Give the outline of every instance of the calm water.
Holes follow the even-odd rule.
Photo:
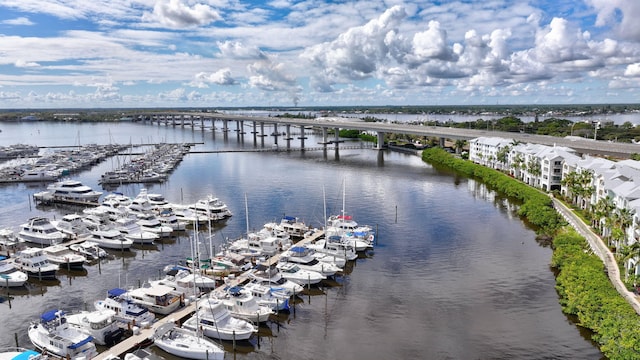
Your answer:
[[[235,217],[214,229],[214,244],[219,245],[227,238],[239,237],[247,228],[260,228],[265,222],[277,220],[284,214],[300,217],[307,223],[319,227],[323,225],[324,201],[330,214],[342,209],[342,184],[346,182],[346,209],[357,221],[378,227],[380,242],[371,256],[357,260],[351,272],[300,298],[294,313],[281,317],[280,327],[275,322],[261,328],[259,346],[257,339],[241,346],[236,358],[245,359],[418,359],[602,359],[601,353],[561,311],[554,287],[554,276],[549,266],[551,250],[538,244],[533,233],[514,214],[513,206],[474,181],[439,173],[414,156],[369,150],[341,150],[338,154],[332,149],[326,152],[188,154],[165,184],[147,186],[150,192],[162,193],[172,202],[192,202],[213,193],[227,203]],[[15,333],[21,346],[30,346],[26,332],[27,324],[45,310],[56,307],[68,310],[91,309],[93,301],[104,296],[109,287],[132,285],[158,275],[158,270],[189,255],[188,238],[184,236],[151,250],[136,250],[129,255],[88,267],[86,273],[62,274],[54,284],[31,283],[14,297],[11,309],[7,303],[0,304],[0,315],[5,324],[0,331],[0,345],[13,346]],[[240,145],[233,131],[226,140],[221,133],[188,129],[131,124],[73,124],[23,123],[0,125],[0,144],[68,145],[94,143],[196,142],[195,151],[243,147],[254,148],[252,136],[248,134]],[[35,214],[57,217],[73,209],[33,207],[28,198],[45,186],[17,184],[0,186],[0,226],[14,228]],[[72,176],[97,189],[99,176],[127,158],[122,155]],[[129,185],[117,189],[132,197],[138,193],[141,185]],[[265,138],[267,148],[273,139]]]

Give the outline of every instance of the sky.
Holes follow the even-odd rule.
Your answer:
[[[436,105],[577,104],[640,103],[640,0],[462,0],[458,1],[294,0],[253,1],[220,0],[0,0],[0,109],[53,108],[246,107]]]

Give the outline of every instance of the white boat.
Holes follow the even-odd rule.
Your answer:
[[[280,258],[279,262],[288,262],[297,264],[301,269],[311,271],[317,272],[326,277],[332,276],[343,269],[333,264],[335,263],[321,261],[312,255],[313,250],[303,246],[295,246],[284,252]]]
[[[88,241],[95,243],[102,248],[108,249],[119,250],[129,250],[133,244],[133,241],[125,238],[123,234],[119,231],[112,228],[102,230],[100,229],[91,231],[91,236]]]
[[[89,231],[86,225],[83,221],[83,217],[81,215],[73,213],[64,215],[60,220],[52,220],[51,222],[55,228],[65,234],[70,238],[76,238],[79,236],[88,235]]]
[[[57,310],[51,310],[42,314],[39,322],[31,324],[28,329],[28,335],[32,343],[37,347],[42,350],[60,357],[68,359],[87,360],[92,358],[98,355],[95,344],[92,342],[93,338],[76,329],[68,324],[65,314],[61,311]]]
[[[20,177],[20,181],[25,182],[40,182],[53,181],[57,180],[60,175],[61,175],[62,171],[58,170],[51,170],[44,168],[39,167],[23,172]]]
[[[68,179],[66,180],[59,181],[49,185],[46,192],[55,201],[72,201],[92,203],[97,203],[103,192],[95,191],[88,186],[82,184],[80,181]]]
[[[25,242],[18,238],[13,230],[6,228],[0,230],[0,256],[11,256],[26,247]]]
[[[375,236],[373,229],[369,226],[361,226],[349,215],[336,215],[329,217],[325,234],[326,237],[337,236],[341,236],[343,241],[351,244],[357,252],[361,252],[373,248]]]
[[[259,263],[249,275],[252,282],[267,286],[280,292],[284,291],[288,296],[292,296],[298,294],[303,291],[304,287],[298,283],[283,277],[279,269],[275,266],[267,266]]]
[[[279,262],[276,266],[280,273],[282,277],[303,286],[316,284],[327,278],[318,272],[301,269],[297,264],[288,262]]]
[[[0,287],[19,287],[23,285],[27,282],[28,278],[27,274],[19,270],[13,263],[8,261],[4,256],[0,256]]]
[[[86,257],[75,252],[65,245],[59,244],[55,244],[41,249],[47,257],[50,263],[57,264],[60,268],[67,269],[79,269],[83,268],[84,264],[87,260]]]
[[[88,240],[80,243],[68,245],[70,249],[84,256],[89,261],[97,260],[103,258],[107,258],[108,254],[105,250],[99,247],[97,243]]]
[[[142,287],[129,290],[123,296],[127,299],[137,304],[145,307],[155,313],[165,315],[169,314],[181,306],[181,296],[174,288],[164,285],[153,285],[145,282]]]
[[[200,215],[205,216],[209,220],[214,221],[219,221],[224,220],[232,216],[231,212],[228,208],[226,204],[219,199],[209,194],[206,198],[198,200],[194,203],[184,206],[172,204],[172,207],[177,208],[187,208],[191,210]]]
[[[183,221],[189,224],[198,224],[199,226],[206,225],[209,221],[208,217],[197,213],[194,211],[185,207],[178,206],[173,204],[171,207],[175,216],[177,217],[179,221]]]
[[[12,348],[6,348],[0,349],[0,360],[47,360],[48,358],[47,356],[33,350],[16,347]]]
[[[140,226],[135,218],[121,217],[116,220],[113,225],[118,230],[123,234],[126,239],[133,241],[134,244],[153,244],[159,237],[159,235],[153,232],[145,230],[142,226]]]
[[[119,326],[115,320],[115,312],[111,310],[104,310],[89,311],[83,311],[79,313],[71,314],[66,314],[67,322],[73,327],[92,337],[94,342],[99,345],[112,346],[120,340],[124,334],[123,328]]]
[[[256,334],[259,329],[247,321],[233,317],[221,301],[210,298],[198,303],[198,312],[183,323],[183,327],[192,330],[202,329],[204,335],[211,338],[223,340],[248,340],[255,332]]]
[[[47,256],[46,256],[41,248],[37,248],[29,247],[17,253],[14,262],[15,266],[20,270],[28,274],[28,276],[40,279],[55,279],[57,270],[59,269],[58,265],[50,263]]]
[[[48,218],[42,217],[34,217],[29,219],[27,223],[22,224],[20,227],[21,228],[17,235],[22,241],[33,243],[46,246],[64,242],[68,239],[67,235],[57,229]]]
[[[189,330],[184,328],[176,327],[174,323],[166,323],[156,329],[153,337],[155,345],[168,353],[183,359],[219,360],[224,359],[224,349],[212,341],[201,336],[195,331]]]
[[[163,225],[155,214],[151,213],[143,213],[136,215],[136,222],[143,230],[151,232],[155,234],[160,238],[169,237],[173,234],[173,230],[171,227]]]
[[[166,274],[172,276],[175,281],[179,284],[182,284],[185,288],[188,283],[192,283],[197,287],[204,290],[214,289],[217,285],[216,280],[200,273],[196,272],[192,272],[190,268],[184,266],[178,265],[171,265],[164,268]]]
[[[119,288],[115,288],[108,291],[106,299],[94,301],[94,308],[97,310],[109,310],[114,312],[114,319],[122,324],[129,326],[134,325],[142,327],[148,327],[155,321],[155,315],[146,308],[136,304],[126,299],[126,290]]]
[[[186,228],[187,222],[179,219],[176,215],[171,208],[164,208],[159,212],[157,217],[161,224],[161,225],[171,227],[175,231],[184,231]]]
[[[316,240],[314,243],[307,243],[306,246],[311,249],[319,253],[323,253],[331,256],[342,257],[347,261],[351,261],[357,259],[358,255],[351,243],[347,241],[343,241],[341,236],[335,235]]]
[[[285,232],[289,234],[293,238],[297,240],[303,239],[306,235],[307,236],[311,228],[299,219],[297,217],[289,216],[284,215],[281,219],[280,223],[273,223],[269,225],[274,228]]]
[[[258,305],[267,307],[274,311],[289,311],[289,299],[290,297],[288,293],[285,289],[272,287],[255,282],[250,282],[243,285],[242,288],[250,293],[255,299]]]
[[[258,304],[251,292],[239,286],[233,286],[224,290],[226,291],[222,294],[214,292],[210,293],[210,297],[221,300],[234,317],[244,319],[253,323],[257,323],[266,322],[274,311],[269,307]]]

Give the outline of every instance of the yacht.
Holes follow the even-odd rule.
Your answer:
[[[65,234],[70,238],[74,239],[80,236],[87,235],[90,233],[86,226],[81,215],[73,213],[64,215],[60,220],[52,220],[51,222],[56,229]]]
[[[16,254],[14,263],[17,268],[25,273],[29,276],[40,279],[55,279],[58,268],[58,265],[50,263],[47,256],[41,248],[28,247]]]
[[[53,200],[66,201],[72,201],[92,203],[97,203],[102,193],[102,192],[94,190],[88,186],[82,184],[80,181],[68,179],[53,183],[48,186],[46,191]]]
[[[5,228],[0,230],[0,256],[5,256],[10,257],[14,254],[20,251],[26,247],[25,242],[17,237],[14,231],[10,229]]]
[[[373,247],[375,236],[374,231],[369,225],[360,225],[349,215],[333,215],[328,218],[325,236],[327,237],[334,236],[341,236],[343,241],[347,241],[352,244],[356,251],[364,251]]]
[[[32,217],[28,222],[21,225],[21,228],[17,235],[22,241],[33,243],[46,246],[64,242],[68,239],[67,235],[57,229],[48,218],[42,217]]]
[[[115,288],[108,291],[105,299],[94,301],[94,308],[97,310],[109,310],[114,312],[114,319],[120,323],[126,325],[137,325],[145,328],[151,325],[155,319],[155,315],[146,308],[136,304],[126,299],[126,290],[118,288]]]
[[[181,296],[173,287],[164,285],[145,283],[142,287],[129,290],[123,296],[127,299],[137,304],[145,307],[156,314],[166,315],[171,313],[181,306]]]
[[[255,298],[258,305],[267,307],[274,311],[289,311],[289,300],[290,296],[287,290],[280,288],[272,287],[255,282],[250,282],[243,285],[242,288],[250,293]]]
[[[4,256],[0,256],[0,287],[19,287],[23,285],[27,282],[28,278],[27,274],[19,270],[13,263],[8,261]]]
[[[231,212],[228,208],[226,204],[219,199],[209,194],[205,199],[201,199],[192,204],[185,206],[189,209],[195,212],[200,215],[206,216],[208,220],[215,221],[221,221],[226,219],[232,216]]]
[[[97,243],[88,240],[80,243],[68,245],[70,249],[82,255],[89,261],[99,260],[100,259],[105,258],[109,255],[105,250],[99,247]]]
[[[267,266],[262,264],[258,264],[253,271],[249,274],[249,278],[251,278],[251,282],[260,284],[264,286],[267,286],[280,292],[284,292],[289,296],[293,296],[303,291],[303,286],[284,277],[282,275],[279,269],[275,266]]]
[[[313,250],[317,253],[323,253],[331,256],[342,257],[347,261],[351,261],[357,259],[358,255],[357,253],[349,241],[343,241],[341,236],[334,235],[325,238],[316,240],[314,243],[309,243],[304,245]]]
[[[117,219],[114,223],[115,228],[121,232],[126,239],[133,241],[134,244],[153,244],[159,237],[159,235],[153,232],[145,230],[142,226],[140,226],[135,218],[122,217]]]
[[[239,286],[233,286],[226,289],[223,294],[211,292],[209,295],[215,299],[221,300],[234,317],[243,319],[258,324],[256,323],[266,322],[274,312],[270,307],[258,304],[256,299],[251,292]]]
[[[161,225],[171,227],[175,231],[182,231],[186,230],[186,226],[187,222],[180,220],[171,208],[164,208],[159,212],[158,217],[159,222],[160,221]]]
[[[65,313],[58,310],[51,310],[42,314],[39,322],[31,324],[28,329],[28,335],[32,343],[37,347],[48,353],[53,354],[62,358],[81,360],[90,359],[98,355],[98,353],[92,337],[69,325]]]
[[[68,322],[71,326],[92,337],[94,342],[99,345],[108,346],[112,346],[119,341],[124,334],[124,329],[119,326],[115,320],[115,312],[111,310],[96,310],[94,311],[84,311],[74,314],[68,314],[66,317]]]
[[[59,244],[55,244],[41,249],[47,257],[50,263],[56,264],[61,268],[70,270],[71,269],[79,269],[83,268],[84,264],[87,260],[86,257],[75,252],[65,245]]]
[[[229,311],[220,300],[210,298],[198,303],[198,307],[197,314],[195,314],[183,323],[183,327],[192,330],[202,329],[204,335],[211,338],[223,340],[248,340],[253,334],[258,332],[258,328],[253,325],[248,321],[233,317]]]
[[[296,263],[301,269],[318,272],[319,273],[326,277],[332,276],[343,270],[332,262],[322,261],[313,256],[313,250],[310,249],[304,246],[295,246],[284,252],[280,258],[280,262]]]
[[[171,227],[163,225],[155,214],[151,213],[141,213],[137,215],[137,224],[140,225],[143,230],[151,232],[155,234],[161,238],[170,237],[174,231]]]
[[[282,277],[303,286],[316,284],[327,278],[318,272],[301,269],[298,264],[287,262],[279,262],[276,266],[280,273]]]
[[[133,241],[125,238],[123,234],[119,231],[112,228],[108,228],[103,230],[101,229],[91,231],[91,236],[88,240],[96,244],[100,247],[105,249],[122,250],[129,250],[133,244]]]
[[[280,223],[272,223],[271,226],[275,229],[283,231],[290,235],[294,240],[300,240],[307,236],[311,229],[309,226],[296,217],[284,215],[281,219]]]
[[[201,336],[199,330],[194,331],[178,327],[171,323],[167,323],[158,327],[155,331],[153,337],[155,345],[170,354],[182,359],[220,360],[224,359],[225,355],[224,349],[212,341]]]
[[[40,353],[36,351],[29,349],[15,347],[13,348],[0,348],[0,360],[47,360],[48,358],[47,356]]]

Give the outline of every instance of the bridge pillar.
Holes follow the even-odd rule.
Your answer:
[[[204,131],[205,127],[204,122],[204,117],[200,117],[200,126],[203,131]]]
[[[304,131],[305,130],[305,126],[303,124],[300,128],[301,136],[299,137],[301,146],[301,150],[304,151],[305,143],[305,139],[306,139]]]
[[[272,135],[274,136],[274,144],[277,145],[278,145],[278,140],[279,136],[278,129],[278,124],[276,123],[274,123],[274,130]]]
[[[291,136],[290,124],[286,124],[286,139],[285,137],[286,143],[286,149],[289,150],[290,148],[290,140],[292,139]]]
[[[257,122],[255,121],[252,122],[253,127],[253,131],[252,131],[254,143],[254,145],[257,145]]]
[[[227,139],[228,135],[228,130],[229,132],[228,125],[228,121],[229,120],[225,119],[223,121],[223,135],[224,139]]]
[[[194,120],[193,115],[190,119],[192,129],[195,129],[195,122],[194,124],[195,118]]]
[[[446,147],[445,146],[445,138],[441,137],[439,139],[439,146],[442,148]]]
[[[324,127],[322,129],[322,143],[325,150],[326,150],[328,142],[328,128]]]
[[[380,131],[378,131],[377,134],[377,140],[376,149],[378,150],[382,150],[384,147],[384,137],[385,133]]]
[[[335,134],[334,138],[335,144],[335,148],[337,151],[339,144],[339,128],[334,128],[334,132]]]

